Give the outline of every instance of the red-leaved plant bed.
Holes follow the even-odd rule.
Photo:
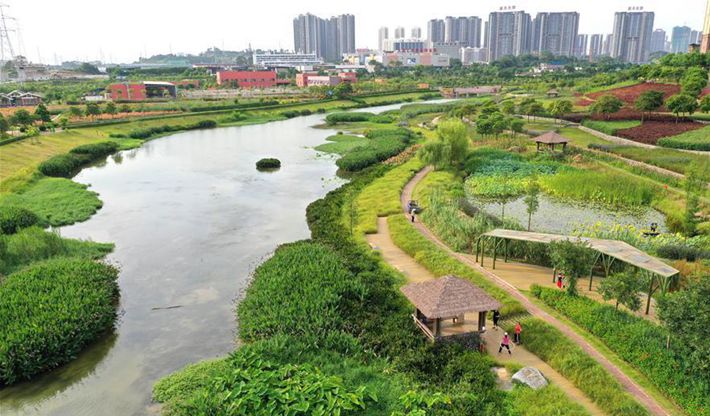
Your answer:
[[[659,91],[664,93],[664,100],[672,96],[680,93],[680,86],[675,84],[649,83],[640,84],[603,91],[587,94],[587,97],[596,100],[600,97],[606,95],[611,95],[615,96],[627,104],[633,105],[642,93],[649,91]]]
[[[567,121],[579,123],[583,120],[588,119],[602,121],[611,121],[642,120],[642,113],[627,107],[625,107],[616,113],[605,115],[601,114],[573,113],[565,115],[561,118]],[[655,113],[650,115],[646,114],[643,116],[644,120],[663,122],[676,122],[676,117],[671,114]],[[679,117],[677,122],[691,122],[690,118]]]
[[[616,135],[620,137],[642,143],[655,145],[659,139],[677,135],[693,130],[697,130],[706,126],[700,123],[686,121],[677,123],[665,121],[645,121],[641,126],[625,129],[617,130]]]

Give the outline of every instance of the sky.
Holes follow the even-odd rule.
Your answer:
[[[324,17],[346,13],[355,14],[357,47],[377,47],[377,28],[404,26],[408,35],[412,26],[421,27],[425,37],[427,20],[448,16],[478,16],[486,20],[489,13],[503,6],[512,6],[532,14],[542,11],[578,11],[580,15],[580,33],[611,33],[614,12],[627,10],[631,6],[640,6],[655,13],[655,27],[665,29],[669,34],[673,26],[686,25],[696,30],[702,30],[706,0],[580,0],[441,0],[437,1],[367,0],[348,1],[318,0],[293,1],[281,0],[260,1],[240,0],[201,2],[187,2],[171,0],[122,0],[113,2],[92,0],[2,0],[10,6],[5,13],[17,19],[22,39],[16,41],[30,61],[52,64],[72,60],[100,60],[119,63],[132,62],[141,57],[161,53],[198,53],[210,47],[239,51],[248,47],[267,49],[293,49],[292,19],[299,14],[308,12]]]

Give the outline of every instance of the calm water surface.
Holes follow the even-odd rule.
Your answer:
[[[83,170],[74,180],[90,185],[104,202],[103,208],[89,221],[61,229],[62,236],[116,243],[116,249],[107,259],[120,267],[120,319],[115,331],[86,350],[72,363],[31,381],[0,390],[0,415],[142,415],[156,412],[150,401],[150,390],[156,380],[190,363],[224,355],[234,349],[236,340],[235,303],[247,284],[251,271],[280,244],[310,237],[305,218],[307,205],[343,183],[337,176],[333,158],[320,155],[312,149],[334,132],[310,128],[323,120],[322,114],[260,125],[181,133],[146,143],[143,147],[113,156],[103,165]],[[279,158],[283,167],[276,172],[262,173],[255,170],[255,161],[268,156]],[[398,108],[394,105],[368,109],[377,112]]]

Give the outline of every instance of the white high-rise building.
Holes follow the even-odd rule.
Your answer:
[[[532,43],[531,52],[534,53],[549,52],[556,56],[572,56],[574,52],[575,41],[578,35],[579,19],[579,13],[575,12],[561,12],[557,13],[538,13],[534,20],[533,25]]]
[[[405,38],[405,28],[403,27],[397,27],[395,30],[394,34],[394,38],[396,39],[400,39]]]
[[[619,59],[624,62],[635,63],[646,63],[649,59],[651,36],[652,38],[654,20],[655,16],[654,12],[646,12],[641,10],[641,8],[631,8],[626,12],[619,12],[615,13],[613,37],[611,45],[611,57]]]
[[[378,31],[378,47],[379,51],[383,51],[387,49],[385,49],[385,44],[386,42],[389,38],[389,29],[386,27],[381,27]]]
[[[413,27],[411,30],[411,38],[416,39],[421,39],[422,37],[422,31],[420,27]]]
[[[666,51],[666,47],[667,37],[666,31],[662,29],[657,29],[652,33],[649,52],[650,53]]]
[[[489,54],[488,62],[493,62],[504,56],[518,56],[526,54],[530,52],[532,35],[531,26],[531,16],[523,11],[501,11],[490,13],[488,23],[488,34],[487,38]]]
[[[589,56],[593,59],[603,54],[603,42],[604,34],[594,34],[590,36],[589,47]]]
[[[444,42],[445,38],[445,22],[440,19],[433,19],[428,22],[427,27],[427,44],[431,47],[435,43]]]

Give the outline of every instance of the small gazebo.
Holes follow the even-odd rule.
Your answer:
[[[446,337],[474,333],[483,333],[485,329],[485,319],[488,311],[500,309],[501,304],[481,289],[470,282],[455,276],[450,275],[441,278],[420,283],[410,283],[399,289],[416,308],[413,318],[417,325],[431,341]],[[467,319],[466,314],[477,314],[477,320]]]
[[[559,97],[559,91],[556,89],[551,89],[546,92],[547,96],[551,98],[555,97]]]
[[[541,151],[541,145],[546,146],[549,150],[554,151],[556,145],[562,145],[563,151],[566,150],[566,147],[570,140],[553,131],[551,131],[544,134],[533,139],[536,143],[537,151]]]

